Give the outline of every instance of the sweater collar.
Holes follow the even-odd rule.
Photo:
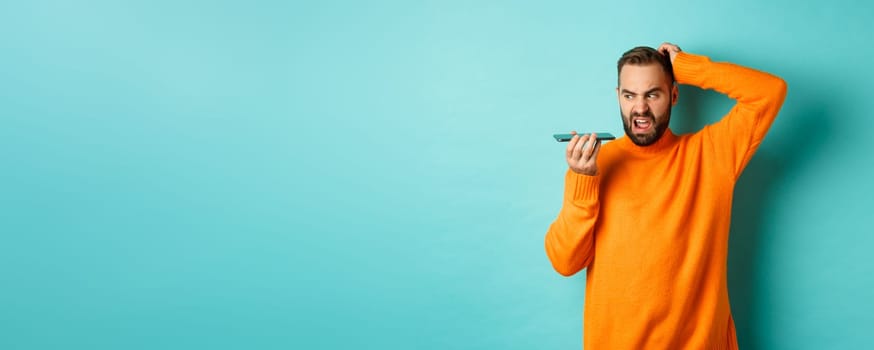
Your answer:
[[[677,142],[678,138],[672,131],[669,127],[657,142],[648,146],[639,146],[633,143],[627,135],[623,135],[621,138],[617,139],[617,144],[623,149],[636,154],[656,154],[671,148]]]

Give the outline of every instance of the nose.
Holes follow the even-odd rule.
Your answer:
[[[645,98],[638,98],[634,103],[633,108],[632,110],[633,114],[641,114],[645,113],[649,111],[649,106]]]

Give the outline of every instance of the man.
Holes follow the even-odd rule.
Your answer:
[[[786,83],[777,76],[728,63],[715,63],[706,57],[683,52],[674,44],[664,43],[657,49],[639,47],[626,52],[618,62],[619,83],[617,91],[625,136],[602,146],[593,135],[575,135],[566,148],[566,158],[569,168],[566,174],[563,206],[545,236],[545,248],[554,270],[568,277],[587,267],[584,318],[584,349],[737,349],[736,335],[729,305],[726,271],[728,236],[734,185],[761,142],[783,103],[786,93]],[[677,82],[719,91],[736,100],[736,105],[719,121],[693,134],[675,136],[668,126],[672,107],[678,100]]]

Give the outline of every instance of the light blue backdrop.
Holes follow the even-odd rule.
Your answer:
[[[740,1],[706,3],[690,1],[554,2],[458,1],[285,2],[203,1],[6,1],[0,9],[0,349],[579,349],[581,344],[584,275],[564,278],[552,271],[543,250],[543,234],[559,210],[565,169],[563,145],[550,140],[551,133],[572,129],[622,133],[615,96],[615,60],[628,47],[673,41],[688,51],[765,70],[785,78],[790,92],[778,120],[737,187],[729,264],[731,300],[743,349],[859,349],[874,343],[874,273],[872,124],[874,109],[872,27],[874,8],[863,1]],[[714,93],[683,87],[672,128],[692,132],[726,112],[732,101]]]

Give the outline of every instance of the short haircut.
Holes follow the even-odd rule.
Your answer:
[[[655,49],[645,46],[639,46],[625,52],[620,58],[617,63],[617,81],[622,69],[626,64],[637,65],[646,65],[654,63],[658,63],[669,78],[671,83],[675,82],[671,61],[669,55],[660,53]]]

